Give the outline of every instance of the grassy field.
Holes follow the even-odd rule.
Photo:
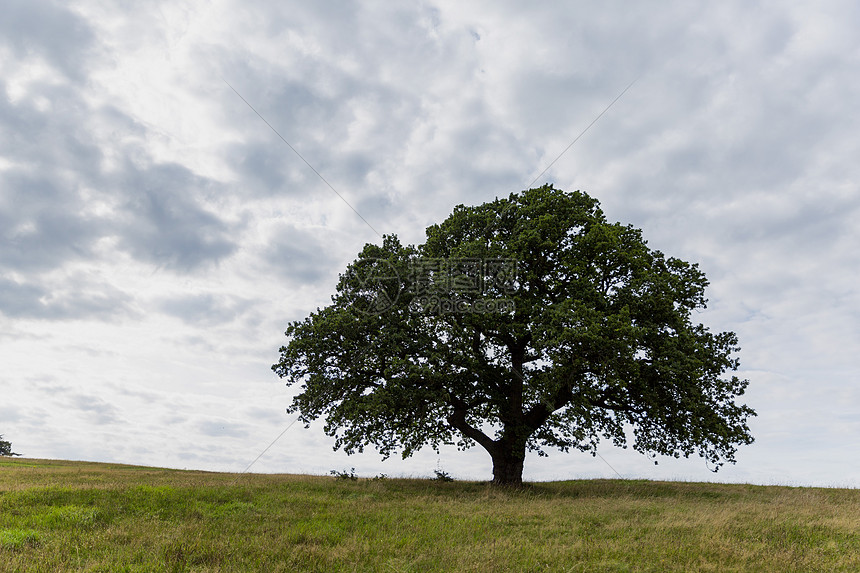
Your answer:
[[[533,484],[520,490],[500,490],[481,483],[399,479],[360,479],[283,475],[240,475],[76,462],[1,458],[0,463],[0,571],[383,571],[511,571],[638,571],[779,571],[860,571],[860,490],[613,480],[593,480]]]

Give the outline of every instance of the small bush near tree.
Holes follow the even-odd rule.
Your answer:
[[[331,470],[330,474],[334,476],[338,479],[343,480],[357,481],[358,477],[355,473],[355,468],[351,468],[349,472],[345,471]]]
[[[445,482],[453,482],[454,478],[444,470],[436,469],[434,472],[436,477],[432,479],[436,481]]]

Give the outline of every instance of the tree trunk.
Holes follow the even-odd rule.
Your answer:
[[[512,457],[497,456],[493,458],[493,479],[492,483],[497,485],[514,486],[522,485],[523,459],[517,459]]]
[[[493,465],[493,483],[497,485],[514,486],[522,485],[522,478],[525,456],[525,442],[521,440],[514,441],[503,439],[495,443],[494,451],[491,454]]]
[[[447,420],[448,424],[461,432],[464,436],[477,442],[489,453],[493,462],[493,485],[518,486],[522,484],[522,475],[527,441],[533,430],[525,425],[506,424],[501,439],[493,440],[481,431],[469,425],[466,420],[467,407],[461,402],[454,402],[456,408]]]

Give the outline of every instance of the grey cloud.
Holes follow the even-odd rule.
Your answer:
[[[70,101],[70,110],[39,111],[30,97],[15,104],[4,98],[0,98],[0,128],[5,134],[0,141],[0,156],[12,164],[0,172],[0,266],[24,271],[53,269],[69,260],[85,258],[92,254],[93,243],[107,232],[108,224],[104,219],[88,213],[82,194],[85,188],[95,184],[102,153],[87,134],[85,117],[79,112],[80,96],[66,89],[46,88],[47,97],[56,102]]]
[[[201,421],[197,423],[197,429],[205,435],[215,437],[229,437],[236,438],[247,437],[249,434],[247,424],[236,423],[223,420],[213,420]]]
[[[225,156],[240,176],[241,184],[237,186],[237,192],[252,196],[272,196],[299,195],[308,192],[308,182],[312,182],[310,178],[313,174],[290,149],[272,134],[271,141],[233,145],[225,152]],[[261,122],[261,128],[269,129]]]
[[[18,58],[31,57],[34,53],[43,56],[70,77],[81,78],[87,63],[87,56],[91,49],[95,38],[86,21],[59,2],[26,0],[4,0],[2,11],[4,16],[0,20],[0,42],[10,46]]]
[[[336,260],[333,254],[328,250],[324,241],[310,230],[302,229],[292,226],[285,226],[280,229],[270,238],[268,247],[262,253],[263,263],[294,286],[312,284],[317,282],[324,278],[334,274]]]
[[[733,241],[762,248],[767,248],[784,256],[797,259],[801,257],[830,258],[834,253],[834,248],[841,250],[846,247],[838,245],[839,239],[851,231],[853,217],[846,217],[845,214],[860,214],[860,197],[850,199],[820,198],[814,199],[810,197],[807,201],[795,201],[790,206],[776,202],[767,210],[767,204],[736,214],[730,226],[726,227]]]
[[[161,417],[161,423],[165,426],[177,426],[184,423],[188,421],[187,416],[183,414],[174,414],[170,415],[166,415]]]
[[[40,165],[43,169],[33,174],[42,177],[68,168],[88,182],[92,182],[98,172],[102,152],[91,130],[93,121],[99,121],[102,114],[107,119],[116,119],[116,113],[109,110],[92,110],[84,100],[79,88],[63,84],[55,84],[49,81],[36,81],[27,86],[28,90],[14,102],[8,98],[0,98],[0,122],[6,135],[0,142],[0,153],[9,160],[20,163],[25,173],[33,173],[33,166]],[[4,91],[12,91],[7,79],[0,79],[0,87]]]
[[[132,398],[138,403],[155,404],[162,405],[168,402],[168,399],[163,395],[151,391],[131,389],[121,384],[112,384],[110,387],[112,391],[118,394]]]
[[[395,198],[386,193],[373,193],[375,194],[361,196],[353,199],[352,205],[367,221],[372,226],[379,232],[383,234],[393,232],[389,227],[391,220],[399,214],[395,209],[399,206],[394,202]]]
[[[16,422],[21,420],[22,416],[20,412],[20,406],[4,406],[0,408],[0,421],[4,422]]]
[[[7,317],[15,317],[31,315],[42,315],[44,312],[44,305],[39,301],[45,292],[42,288],[35,285],[25,285],[9,279],[0,279],[0,308]]]
[[[578,164],[605,168],[611,162],[640,168],[639,175],[653,173],[653,156],[643,171],[637,157],[648,148],[679,136],[690,139],[679,143],[669,154],[662,153],[658,161],[672,163],[671,172],[676,177],[697,167],[688,163],[692,158],[700,162],[700,169],[754,185],[754,179],[780,174],[778,181],[788,181],[799,164],[795,151],[802,149],[803,134],[811,125],[801,125],[791,117],[798,110],[782,109],[784,93],[770,75],[795,31],[787,19],[776,14],[736,26],[731,12],[709,6],[702,17],[710,25],[690,26],[693,9],[677,6],[655,13],[650,8],[632,9],[621,17],[613,10],[599,10],[588,18],[578,18],[575,11],[546,10],[540,34],[558,38],[557,50],[514,55],[513,79],[487,97],[492,101],[500,101],[509,114],[504,118],[523,131],[532,145],[544,149],[544,163],[548,163],[631,81],[641,75],[639,81],[548,175],[548,181]],[[773,159],[772,150],[794,140],[799,144],[777,169],[761,170],[761,166]],[[665,186],[648,185],[656,193],[665,194]],[[768,71],[760,70],[761,58],[768,64]],[[722,67],[713,69],[709,62],[718,62]]]
[[[26,96],[14,101],[0,97],[0,129],[5,133],[0,143],[0,155],[7,164],[0,172],[0,268],[26,272],[59,268],[72,261],[93,258],[95,243],[104,238],[118,238],[119,247],[141,260],[184,273],[222,259],[235,251],[235,227],[225,222],[210,204],[222,190],[212,181],[177,164],[153,162],[131,137],[146,133],[135,120],[112,106],[92,107],[83,97],[81,91],[65,85],[31,84]],[[106,168],[104,148],[111,150],[113,168]]]
[[[119,412],[117,408],[96,396],[80,394],[71,396],[71,405],[74,409],[85,412],[90,415],[92,422],[98,425],[113,424],[120,422],[118,415]]]
[[[241,98],[225,85],[221,93],[225,114],[237,123],[250,128],[250,132],[266,135],[255,139],[268,140],[270,135],[280,145],[284,145],[254,111],[255,110],[291,144],[300,144],[320,139],[332,133],[318,131],[325,126],[337,129],[347,107],[345,103],[349,98],[344,96],[355,92],[359,82],[330,62],[306,55],[288,54],[297,58],[295,66],[276,74],[269,64],[249,60],[250,54],[237,51],[232,46],[222,48],[210,56],[225,63],[223,72],[230,85],[240,94]]]
[[[381,232],[402,232],[398,221],[411,210],[439,212],[444,217],[456,203],[481,201],[489,189],[502,189],[501,195],[523,188],[530,168],[516,127],[495,116],[482,99],[481,79],[473,74],[474,40],[468,29],[443,31],[438,10],[408,8],[385,14],[384,19],[358,8],[353,20],[341,20],[341,14],[321,28],[318,11],[326,9],[316,5],[282,13],[275,9],[266,13],[266,22],[280,46],[281,38],[301,38],[285,47],[282,60],[269,62],[245,55],[233,48],[219,57],[231,82],[278,131]],[[273,134],[267,128],[237,97],[225,88],[224,107],[235,111],[226,114],[251,140],[225,149],[225,156],[253,195],[288,194],[312,200],[331,191]],[[455,75],[439,87],[432,81],[444,68]],[[281,254],[292,262],[301,255],[289,247],[279,247]],[[338,46],[346,43],[354,57],[344,60]]]
[[[123,248],[139,259],[178,271],[189,271],[206,264],[216,262],[232,254],[236,248],[235,229],[206,207],[204,202],[207,194],[217,194],[217,187],[178,164],[155,164],[142,169],[128,164],[122,177],[113,182],[127,198],[117,230]]]
[[[435,109],[430,81],[438,67],[444,67],[461,54],[437,49],[445,44],[432,39],[435,16],[410,8],[386,12],[383,18],[356,5],[345,6],[345,12],[329,13],[329,8],[313,5],[280,10],[276,7],[259,15],[261,28],[281,49],[278,60],[267,61],[256,54],[244,53],[233,46],[213,50],[208,56],[223,63],[223,74],[256,109],[316,169],[339,190],[347,194],[364,194],[366,185],[388,186],[379,191],[390,192],[394,185],[390,177],[374,180],[371,175],[380,173],[383,166],[405,172],[410,168],[403,164],[403,153],[419,119]],[[329,193],[325,186],[232,91],[225,87],[221,100],[228,120],[247,134],[246,141],[224,148],[225,159],[247,183],[245,190],[257,195]],[[348,11],[355,11],[353,18],[343,18]]]
[[[183,337],[179,343],[195,350],[201,350],[211,354],[224,352],[216,345],[216,341],[207,331],[206,335],[198,335]],[[190,320],[182,315],[180,310],[179,317],[187,321]]]
[[[0,258],[0,267],[12,268],[21,271],[41,271],[61,266],[64,262],[86,258],[91,255],[94,242],[106,233],[108,226],[104,219],[80,213],[81,204],[75,193],[59,187],[60,183],[43,176],[8,173],[0,174],[0,189],[5,197],[5,205],[0,204]]]
[[[71,275],[62,280],[43,281],[39,284],[18,281],[0,277],[0,313],[10,318],[25,318],[45,320],[67,320],[93,318],[108,320],[135,315],[130,296],[110,285],[81,275]]]
[[[275,424],[282,424],[286,422],[287,418],[284,409],[275,408],[249,407],[244,410],[243,414],[256,421],[266,421]]]
[[[254,23],[254,29],[270,38],[290,39],[288,46],[296,52],[282,57],[306,77],[327,73],[306,56],[315,56],[326,62],[345,60],[361,75],[382,73],[395,79],[404,77],[404,72],[421,76],[423,70],[417,69],[434,47],[441,47],[431,38],[438,24],[438,10],[428,5],[400,4],[389,6],[380,11],[361,3],[347,1],[303,3],[257,6],[236,2],[232,8],[247,15],[247,21]]]
[[[378,86],[362,85],[348,78],[333,94],[314,94],[308,86],[289,81],[280,86],[270,87],[270,80],[260,74],[252,74],[236,86],[238,90],[289,144],[285,143],[231,91],[222,99],[232,121],[242,124],[242,130],[249,134],[247,141],[227,146],[223,151],[224,160],[238,173],[242,182],[235,191],[252,197],[295,196],[311,197],[316,193],[331,193],[313,170],[338,187],[354,187],[362,184],[378,158],[363,150],[343,150],[343,144],[363,104],[354,102],[351,93],[379,92]],[[245,69],[237,75],[249,75]],[[336,69],[333,74],[343,76]]]
[[[252,301],[233,296],[220,295],[209,293],[202,294],[188,294],[162,299],[157,306],[165,313],[180,319],[188,323],[208,326],[231,322],[240,316],[247,310],[252,307]]]
[[[797,51],[795,41],[801,32],[799,23],[789,25],[779,17],[773,24],[755,24],[771,33],[766,47],[735,42],[729,54],[720,54],[712,47],[711,59],[722,62],[722,67],[673,67],[652,76],[645,76],[603,122],[588,135],[587,144],[577,150],[583,161],[568,156],[566,166],[579,163],[591,177],[601,177],[592,166],[609,166],[618,184],[613,186],[622,194],[635,193],[637,201],[625,201],[618,206],[639,221],[654,221],[654,226],[676,234],[703,228],[703,221],[715,231],[748,245],[748,240],[789,241],[802,250],[824,251],[857,207],[843,197],[835,197],[829,189],[841,187],[854,168],[833,159],[849,157],[857,147],[856,136],[860,116],[848,112],[844,102],[860,98],[860,83],[848,74],[816,74],[820,59]],[[711,37],[734,37],[719,25],[705,28]],[[623,131],[611,123],[623,119]],[[677,226],[665,224],[674,216]],[[762,244],[749,243],[750,247],[761,248]]]

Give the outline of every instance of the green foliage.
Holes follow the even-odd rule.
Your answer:
[[[434,470],[435,476],[434,480],[442,482],[453,482],[454,478],[447,472],[443,470],[438,469]]]
[[[331,470],[330,474],[336,477],[337,479],[342,480],[357,481],[358,477],[355,473],[355,468],[351,468],[349,472],[345,471]]]
[[[2,439],[2,435],[0,435],[0,456],[20,456],[21,454],[16,453],[12,452],[11,447],[11,443]]]
[[[341,276],[331,305],[287,326],[288,341],[272,369],[290,385],[302,386],[290,407],[306,423],[325,417],[325,431],[336,438],[335,446],[353,454],[372,444],[385,458],[398,450],[406,458],[424,445],[455,444],[464,449],[479,444],[492,455],[496,483],[519,483],[526,450],[545,455],[547,449],[595,451],[601,438],[626,448],[628,427],[632,429],[632,448],[649,455],[702,456],[716,468],[735,459],[736,446],[753,442],[746,420],[756,412],[736,402],[749,383],[725,373],[737,370],[737,338],[733,332],[713,333],[690,319],[693,311],[704,308],[707,279],[697,266],[650,249],[638,228],[607,222],[596,200],[581,192],[567,193],[546,185],[475,207],[458,206],[443,223],[429,227],[425,245],[404,247],[395,236],[385,236],[381,246],[368,244]]]

